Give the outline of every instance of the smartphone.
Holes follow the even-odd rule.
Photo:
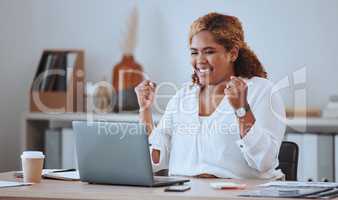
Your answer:
[[[191,189],[189,185],[173,185],[175,186],[170,186],[164,189],[165,192],[184,192]]]

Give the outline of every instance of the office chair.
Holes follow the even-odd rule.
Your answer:
[[[297,171],[298,163],[299,149],[297,144],[293,142],[287,141],[283,141],[281,145],[279,155],[278,154],[279,166],[276,168],[281,170],[285,175],[285,179],[288,180],[292,180],[296,181],[297,179]]]

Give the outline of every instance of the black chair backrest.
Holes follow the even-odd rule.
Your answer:
[[[277,168],[277,169],[281,169],[282,171],[285,175],[286,180],[297,180],[297,171],[298,163],[299,149],[297,144],[293,142],[287,141],[283,141],[281,145],[279,155],[278,157],[279,161],[279,165]]]

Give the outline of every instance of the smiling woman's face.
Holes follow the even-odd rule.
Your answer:
[[[227,52],[225,48],[221,45],[215,42],[212,34],[208,31],[201,31],[192,38],[190,47],[191,53],[191,62],[194,70],[198,77],[200,85],[216,85],[221,82],[228,79],[234,75],[234,69],[232,60],[231,53]]]

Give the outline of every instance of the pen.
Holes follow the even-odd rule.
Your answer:
[[[64,169],[52,171],[52,173],[54,173],[65,172],[76,171],[76,169],[72,168],[70,169]]]

